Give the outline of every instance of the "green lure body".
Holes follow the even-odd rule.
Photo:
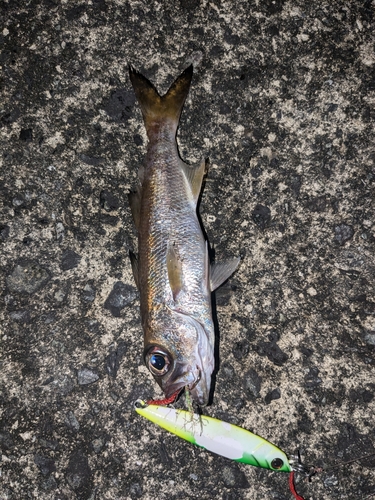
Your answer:
[[[202,416],[182,410],[178,410],[164,406],[148,405],[142,401],[136,401],[135,408],[137,413],[170,432],[186,440],[207,450],[235,461],[275,471],[291,472],[292,468],[288,459],[284,452],[274,445],[261,437],[235,425],[207,416]]]

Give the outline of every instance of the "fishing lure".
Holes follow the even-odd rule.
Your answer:
[[[180,390],[173,397],[163,400],[145,402],[139,399],[135,403],[135,409],[137,413],[170,432],[182,438],[211,452],[239,462],[271,470],[289,473],[289,487],[296,500],[305,500],[297,493],[294,482],[294,472],[300,473],[310,480],[316,474],[337,468],[338,465],[324,469],[315,467],[309,468],[302,464],[299,454],[291,459],[280,449],[265,439],[242,428],[211,417],[198,415],[188,411],[178,410],[165,406],[175,400]],[[375,455],[372,453],[340,464],[346,465]],[[369,499],[375,494],[371,493],[366,499]]]
[[[187,411],[174,409],[169,407],[157,405],[148,405],[139,399],[135,404],[135,409],[137,413],[170,432],[182,438],[191,443],[222,456],[239,462],[276,471],[289,472],[293,471],[291,463],[284,452],[274,445],[261,437],[235,425],[211,417],[192,414]]]
[[[240,427],[211,417],[199,415],[183,410],[177,410],[166,406],[170,401],[164,400],[147,403],[138,399],[135,403],[135,409],[137,413],[170,432],[191,443],[217,454],[239,462],[275,471],[288,472],[290,489],[296,500],[305,500],[296,491],[294,483],[294,471],[309,475],[308,471],[299,461],[289,460],[285,453],[267,440]]]

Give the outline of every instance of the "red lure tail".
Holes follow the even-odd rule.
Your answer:
[[[153,399],[146,402],[148,406],[149,405],[154,405],[165,406],[172,403],[176,400],[178,396],[181,391],[181,389],[179,389],[168,398],[157,400],[153,400]]]
[[[294,496],[296,500],[304,500],[304,498],[297,493],[294,482],[294,471],[292,471],[289,476],[289,485],[291,492]]]

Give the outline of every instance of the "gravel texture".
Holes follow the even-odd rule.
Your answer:
[[[131,404],[138,398],[160,397],[160,392],[143,364],[138,294],[132,276],[128,250],[136,250],[136,237],[127,200],[145,152],[146,136],[126,71],[129,61],[151,79],[162,93],[191,60],[197,63],[192,88],[184,109],[178,138],[182,157],[191,164],[207,156],[211,164],[200,207],[202,220],[217,260],[241,254],[240,268],[216,296],[218,332],[218,368],[212,405],[204,412],[250,429],[282,447],[290,455],[299,447],[306,463],[331,468],[309,482],[298,476],[297,487],[306,500],[366,499],[375,496],[375,455],[347,465],[335,466],[375,452],[374,410],[375,406],[375,236],[374,195],[375,41],[373,1],[249,0],[181,0],[177,2],[93,0],[86,2],[47,0],[18,2],[0,1],[1,86],[0,141],[1,362],[0,366],[1,450],[0,499],[157,499],[290,500],[287,476],[238,464],[210,454],[156,428],[135,413]]]

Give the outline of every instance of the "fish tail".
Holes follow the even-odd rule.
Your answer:
[[[160,124],[169,123],[175,132],[177,129],[181,112],[188,93],[193,73],[193,67],[191,64],[173,83],[165,95],[160,96],[154,85],[145,77],[131,66],[129,66],[129,71],[130,77],[136,96],[141,108],[146,130],[148,134],[156,127],[160,127]]]

